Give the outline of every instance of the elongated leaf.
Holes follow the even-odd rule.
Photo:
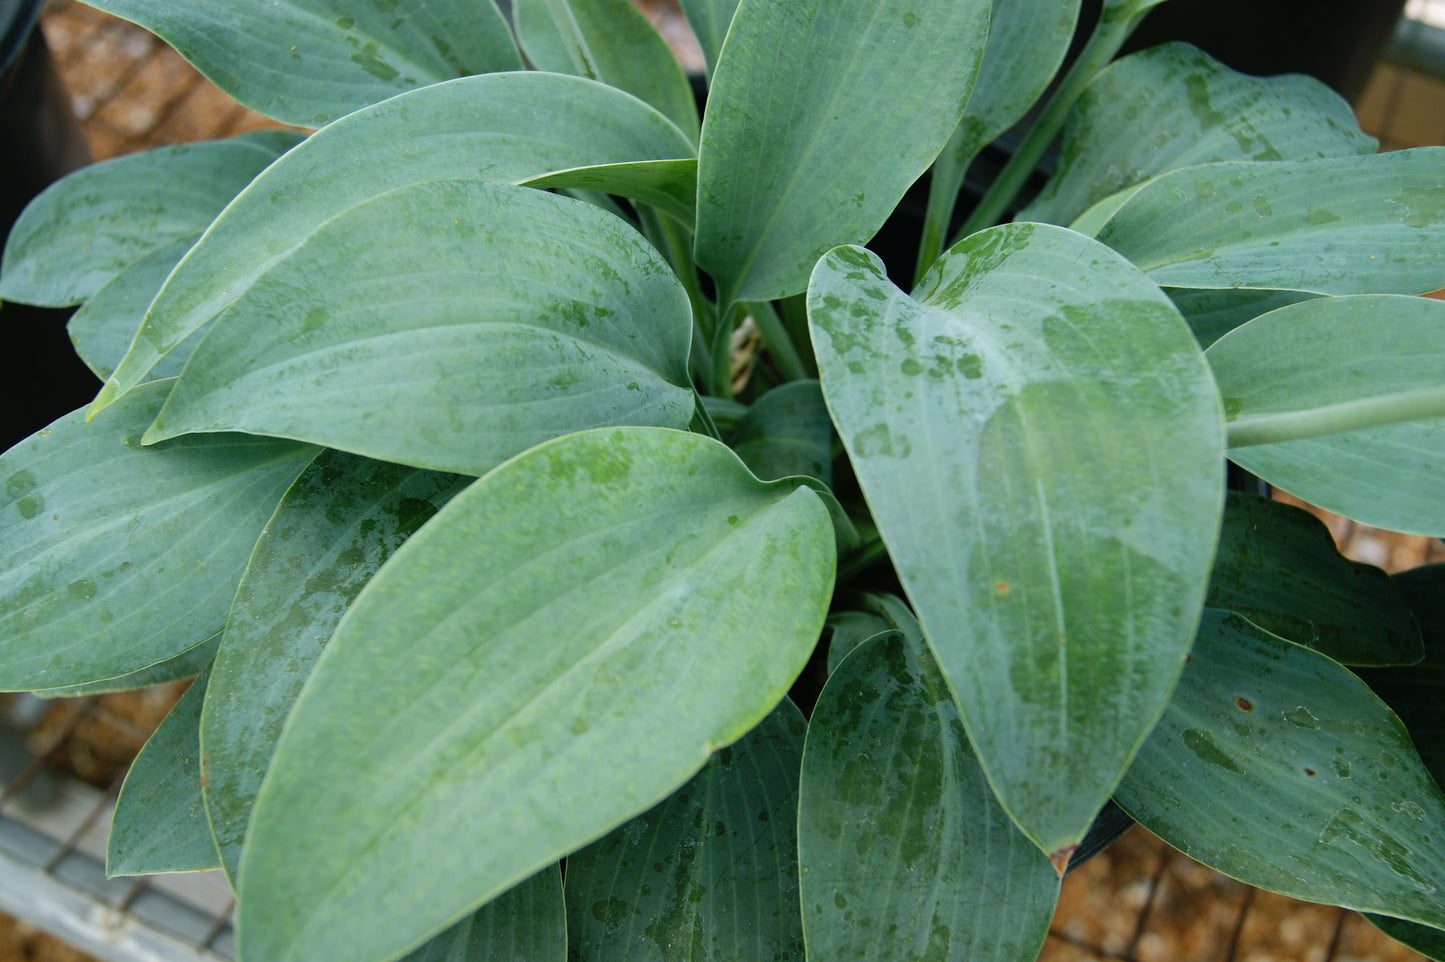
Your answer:
[[[791,382],[769,391],[754,403],[731,436],[731,446],[757,477],[768,480],[795,475],[806,475],[831,485],[831,449],[832,427],[818,382],[806,380]]]
[[[339,117],[412,88],[471,74],[518,69],[521,63],[506,22],[492,0],[436,0],[358,4],[348,0],[277,0],[259,5],[251,0],[209,0],[200,6],[181,0],[89,0],[94,6],[138,24],[165,40],[222,90],[241,103],[276,120],[305,127],[320,127]]]
[[[1401,592],[1382,570],[1342,558],[1326,526],[1307,511],[1250,494],[1230,491],[1206,605],[1236,612],[1271,633],[1314,649],[1347,665],[1401,665],[1417,663],[1424,653],[1420,632]]]
[[[577,70],[572,61],[567,44],[552,18],[545,0],[514,0],[512,16],[519,45],[529,62],[538,70],[562,74],[577,75]]]
[[[1352,674],[1325,656],[1266,633],[1237,616],[1210,609],[1171,704],[1118,789],[1116,800],[1128,813],[1174,847],[1218,871],[1254,885],[1302,899],[1391,914],[1439,927],[1445,920],[1445,801],[1421,762],[1399,720]]]
[[[194,243],[198,235],[188,235],[148,251],[125,267],[93,295],[69,318],[67,329],[78,355],[102,381],[109,377],[126,352],[153,298],[180,259]],[[152,380],[178,376],[189,353],[188,349],[177,349],[169,354],[149,372]]]
[[[1314,298],[1318,295],[1292,291],[1220,290],[1180,288],[1166,291],[1190,325],[1202,347],[1207,348],[1226,333],[1254,318],[1275,309]]]
[[[569,957],[576,962],[665,962],[680,957],[758,962],[802,962],[804,957],[802,924],[798,899],[797,794],[805,721],[792,702],[786,698],[760,725],[732,746],[718,750],[700,772],[665,801],[567,858]]]
[[[198,728],[206,683],[205,672],[187,690],[152,735],[130,767],[118,797],[107,845],[106,871],[109,876],[198,871],[219,867],[220,860],[208,822],[202,794]]]
[[[698,40],[704,57],[705,67],[709,84],[724,41],[740,0],[681,0],[681,5],[689,24]]]
[[[113,159],[80,170],[52,184],[26,208],[6,239],[0,285],[0,299],[47,306],[63,306],[81,303],[141,256],[178,238],[199,234],[232,198],[280,153],[249,137],[160,148]]]
[[[687,372],[691,311],[685,291],[662,256],[624,222],[581,201],[509,185],[458,181],[403,186],[341,214],[254,282],[199,345],[145,439],[147,443],[190,432],[237,430],[302,439],[376,458],[477,476],[514,454],[570,430],[619,423],[685,427],[692,417],[692,393]],[[319,282],[337,262],[348,264],[347,273]]]
[[[1036,957],[1044,942],[1059,890],[1059,878],[1048,860],[1015,826],[996,802],[973,753],[944,678],[928,652],[893,634],[875,638],[854,651],[828,680],[811,719],[804,754],[799,799],[799,854],[805,931],[810,958],[834,960],[1013,962]]]
[[[1445,303],[1429,299],[1394,296],[1356,296],[1312,299],[1262,315],[1220,339],[1208,350],[1229,419],[1230,459],[1266,481],[1321,507],[1377,527],[1433,535],[1445,532],[1445,502],[1440,497],[1440,481],[1445,469],[1445,389],[1439,375],[1445,360]]]
[[[316,668],[287,723],[255,809],[241,869],[239,935],[242,957],[272,960],[355,957],[381,959],[431,933],[535,871],[657,803],[700,768],[712,752],[744,735],[781,699],[814,647],[833,585],[833,535],[827,512],[806,487],[756,481],[724,446],[696,435],[650,428],[616,428],[570,435],[531,449],[466,489],[395,554],[357,599]]]
[[[210,639],[171,658],[131,673],[75,686],[39,690],[33,693],[41,697],[73,697],[134,690],[196,677],[214,661],[221,637],[219,633]]]
[[[1106,196],[1171,170],[1218,161],[1294,161],[1372,154],[1378,142],[1360,131],[1349,104],[1319,80],[1299,74],[1257,79],[1231,70],[1199,49],[1184,43],[1168,43],[1120,59],[1094,78],[1076,103],[1064,128],[1059,163],[1039,197],[1019,214],[1019,220],[1067,224]]]
[[[696,145],[699,129],[697,109],[687,78],[668,45],[641,10],[629,0],[514,0],[519,7],[540,5],[547,8],[571,67],[568,71],[628,92],[648,103],[670,118]],[[549,64],[556,58],[549,52],[555,49],[549,39],[547,48]]]
[[[260,539],[236,593],[223,645],[213,668],[201,722],[206,805],[223,862],[233,884],[238,877],[243,840],[256,794],[269,764],[282,725],[331,634],[352,601],[392,552],[470,479],[363,459],[337,452],[324,452],[294,481]]]
[[[1391,579],[1405,597],[1424,638],[1425,657],[1418,665],[1365,670],[1358,673],[1404,722],[1427,768],[1439,783],[1445,783],[1445,703],[1440,694],[1445,688],[1445,565],[1437,564],[1399,573]]]
[[[1388,935],[1431,959],[1438,961],[1445,960],[1445,931],[1396,918],[1369,913],[1364,913],[1365,918]]]
[[[405,956],[400,962],[508,962],[515,960],[530,962],[565,962],[568,956],[566,923],[561,874],[556,864],[543,869],[491,901],[472,915]]]
[[[1440,252],[1445,243],[1445,148],[1420,148],[1370,156],[1334,158],[1302,162],[1206,164],[1166,173],[1136,192],[1097,236],[1122,253],[1162,286],[1186,288],[1295,290],[1325,294],[1385,293],[1418,294],[1437,289],[1445,268]]]
[[[226,210],[161,291],[131,349],[101,393],[93,411],[142,381],[157,360],[240,298],[266,269],[287,257],[332,220],[396,187],[439,180],[476,179],[515,183],[561,169],[692,156],[694,148],[670,122],[628,95],[582,79],[534,73],[509,73],[462,79],[406,94],[342,119],[316,134],[265,173]]]
[[[596,166],[559,171],[524,181],[523,186],[542,188],[570,188],[618,195],[655,206],[669,214],[690,229],[695,221],[696,161],[691,158]]]
[[[809,290],[809,312],[825,397],[905,590],[961,708],[973,745],[1004,808],[1046,852],[1056,853],[1078,843],[1163,706],[1188,649],[1204,595],[1223,499],[1221,415],[1211,376],[1189,331],[1166,297],[1120,258],[1079,234],[1043,225],[1009,225],[975,234],[943,256],[910,299],[886,280],[881,264],[865,251],[840,247],[819,263]]]
[[[945,145],[968,101],[986,38],[990,0],[920,0],[905,6],[862,0],[742,0],[733,19],[728,42],[715,69],[699,156],[697,260],[717,280],[720,302],[773,299],[802,291],[816,258],[837,244],[864,242],[875,233],[907,189]]]
[[[0,456],[4,493],[0,501],[0,556],[9,560],[0,574],[0,691],[63,687],[125,675],[166,660],[216,635],[224,625],[235,588],[262,527],[288,485],[317,451],[308,445],[236,435],[219,435],[143,448],[138,441],[172,384],[154,381],[90,424],[76,411]]]

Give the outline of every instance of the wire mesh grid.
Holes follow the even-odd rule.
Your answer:
[[[105,699],[76,699],[61,725],[44,733],[32,756],[18,761],[0,796],[0,910],[19,916],[106,962],[232,959],[231,894],[221,873],[106,879],[104,872],[105,838],[122,777],[114,775],[101,790],[62,773],[60,754],[90,725],[112,728],[137,751],[149,731],[106,707]],[[1390,940],[1354,913],[1260,892],[1191,862],[1139,828],[1068,878],[1040,962],[1418,962],[1423,958]],[[173,143],[228,136],[276,124],[228,99],[169,48],[139,28],[71,0],[50,0],[41,24],[95,159]],[[680,17],[667,0],[638,0],[667,36],[688,39]],[[1361,552],[1385,550],[1361,537]],[[0,748],[17,739],[0,735]],[[1430,561],[1441,553],[1432,542]]]

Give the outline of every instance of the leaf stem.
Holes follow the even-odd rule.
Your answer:
[[[729,400],[733,399],[730,362],[731,358],[731,337],[735,318],[739,312],[739,305],[735,303],[724,312],[720,312],[711,340],[712,382],[711,388],[713,396]]]
[[[745,309],[757,326],[762,339],[779,371],[787,381],[801,380],[809,377],[807,369],[783,322],[770,301],[747,302]]]
[[[979,151],[974,149],[965,156],[960,156],[960,151],[969,151],[974,146],[963,141],[964,128],[961,120],[945,149],[935,160],[930,177],[929,193],[914,276],[914,287],[942,253],[948,228],[966,172]]]
[[[1067,73],[1043,112],[956,236],[953,242],[999,222],[1057,135],[1074,103],[1094,76],[1110,62],[1143,18],[1143,13],[1130,17],[1118,18],[1102,17],[1078,58]]]
[[[698,391],[693,389],[695,408],[693,421],[695,433],[702,433],[719,441],[723,440],[720,432]],[[700,427],[700,432],[696,429]]]
[[[1235,448],[1297,440],[1431,418],[1445,417],[1445,387],[1433,388],[1385,396],[1353,400],[1309,409],[1260,415],[1240,419],[1227,424],[1228,447]]]

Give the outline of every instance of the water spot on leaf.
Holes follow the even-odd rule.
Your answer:
[[[904,13],[902,18],[904,26],[908,28],[915,26],[917,19],[916,13],[910,11]]]
[[[1272,214],[1272,207],[1263,195],[1256,195],[1253,202],[1253,209],[1261,216],[1268,216]]]
[[[16,507],[21,517],[28,520],[37,517],[44,509],[44,499],[38,494],[32,494],[20,498],[16,503]]]
[[[355,24],[354,18],[343,16],[336,19],[336,23],[337,27],[343,30],[350,30]]]
[[[1187,729],[1183,735],[1184,743],[1198,758],[1205,762],[1225,769],[1236,774],[1245,774],[1239,765],[1216,745],[1210,732],[1196,729]]]
[[[1445,187],[1433,187],[1425,188],[1411,187],[1404,189],[1394,198],[1395,202],[1405,205],[1409,211],[1404,220],[1405,225],[1417,228],[1424,228],[1445,219]]]
[[[1318,719],[1305,707],[1299,706],[1292,712],[1285,714],[1285,719],[1298,727],[1313,730],[1318,728]]]
[[[1331,212],[1322,210],[1313,210],[1303,218],[1306,223],[1314,226],[1318,226],[1338,221],[1342,219]]]
[[[379,56],[380,46],[377,41],[368,41],[358,52],[351,55],[350,60],[358,65],[367,72],[380,80],[388,82],[393,80],[399,76],[399,72],[383,61]]]
[[[607,926],[609,931],[615,930],[627,917],[630,908],[628,904],[614,897],[610,897],[606,900],[599,900],[594,902],[591,907],[591,913],[596,920]]]
[[[17,499],[34,490],[37,485],[33,475],[27,470],[20,470],[10,475],[7,479],[5,487],[6,495],[13,499]]]

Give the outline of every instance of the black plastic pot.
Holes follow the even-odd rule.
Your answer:
[[[26,203],[54,180],[90,162],[89,153],[37,22],[42,0],[0,0],[0,145],[0,234],[6,235]],[[70,310],[48,310],[13,304],[0,305],[0,319],[7,345],[8,373],[0,382],[0,451],[10,446],[64,414],[88,402],[100,384],[76,356],[64,328]]]

